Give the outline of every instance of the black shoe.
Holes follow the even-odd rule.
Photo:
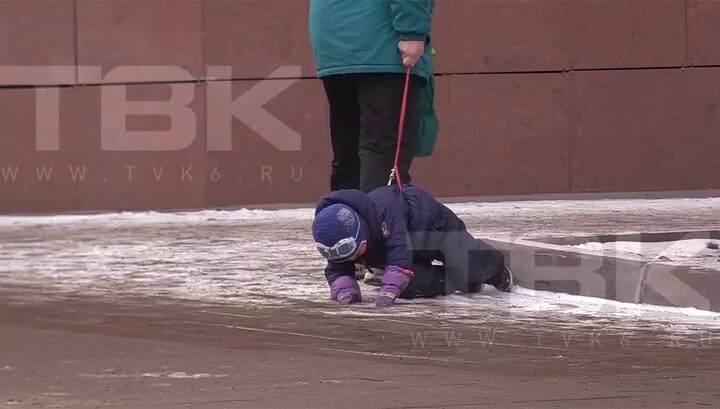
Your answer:
[[[514,279],[513,274],[509,267],[505,266],[504,270],[501,274],[499,283],[493,284],[493,285],[498,291],[505,292],[511,292],[514,286]]]

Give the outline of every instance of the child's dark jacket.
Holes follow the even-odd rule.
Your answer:
[[[433,197],[422,189],[412,185],[406,185],[401,193],[396,185],[379,187],[367,194],[359,190],[341,190],[330,193],[320,200],[316,208],[316,214],[328,206],[338,203],[347,205],[355,209],[368,224],[368,248],[362,261],[371,267],[383,268],[389,265],[393,265],[412,270],[413,264],[419,262],[429,262],[433,260],[417,260],[421,252],[413,252],[413,249],[427,250],[429,248],[426,242],[429,232],[446,231],[449,227],[453,230],[465,230],[464,224]],[[343,263],[329,262],[325,270],[326,277],[330,285],[337,277],[355,274],[355,261]]]

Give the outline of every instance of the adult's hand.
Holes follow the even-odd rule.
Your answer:
[[[404,65],[410,67],[414,66],[424,53],[425,49],[425,41],[409,40],[405,40],[400,42],[399,40],[398,47],[402,55],[402,60]]]

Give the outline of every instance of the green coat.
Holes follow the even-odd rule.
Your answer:
[[[423,40],[428,42],[425,55],[421,58],[413,69],[414,73],[428,80],[432,75],[429,37],[435,0],[310,0],[309,29],[318,78],[338,74],[363,73],[403,73],[407,70],[402,63],[402,57],[397,45],[400,40]]]

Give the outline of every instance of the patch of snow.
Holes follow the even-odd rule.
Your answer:
[[[314,213],[314,209],[306,208],[298,209],[268,210],[245,209],[229,210],[204,210],[181,212],[160,212],[156,211],[134,212],[101,213],[93,214],[61,215],[15,216],[0,216],[0,228],[23,227],[34,227],[68,225],[78,226],[83,225],[95,227],[102,226],[143,226],[163,224],[174,224],[178,223],[189,224],[235,221],[278,221],[287,219],[296,220],[301,219],[312,220]]]
[[[160,373],[152,372],[146,373],[117,373],[95,374],[79,374],[78,377],[89,378],[98,378],[102,379],[113,378],[159,378],[182,379],[201,379],[210,378],[227,377],[227,375],[221,374],[217,374],[199,373],[189,374],[185,372],[164,372]]]
[[[227,375],[221,374],[219,375],[203,373],[188,374],[184,372],[174,372],[166,375],[167,378],[182,379],[201,379],[208,378],[227,377]]]
[[[398,300],[392,308],[380,310],[374,307],[374,301],[363,288],[364,303],[345,307],[326,301],[327,309],[322,310],[322,314],[368,319],[403,318],[411,324],[430,315],[443,319],[450,326],[457,325],[486,327],[488,321],[509,320],[510,324],[537,321],[554,328],[579,329],[586,328],[632,332],[639,328],[672,332],[678,334],[697,335],[720,330],[720,313],[692,308],[667,307],[654,305],[626,303],[598,298],[534,290],[518,287],[511,293],[501,293],[487,285],[480,293],[474,294],[453,295],[428,299]]]
[[[514,290],[514,294],[522,295],[532,297],[531,303],[537,306],[543,302],[537,303],[537,301],[544,301],[557,304],[571,305],[578,309],[570,309],[578,313],[596,313],[611,310],[615,313],[630,315],[641,315],[652,316],[653,314],[664,315],[672,314],[681,317],[707,317],[720,319],[720,313],[694,308],[686,308],[662,306],[656,305],[627,303],[593,297],[589,297],[535,290],[518,287]],[[526,308],[533,308],[530,304]]]
[[[661,242],[649,242],[627,241],[608,242],[604,243],[596,242],[590,242],[574,246],[570,246],[606,254],[631,255],[638,256],[647,261],[658,260],[664,260],[674,262],[704,262],[711,266],[717,265],[720,266],[720,250],[708,248],[707,243],[717,241],[702,239],[689,239],[684,240]]]
[[[279,210],[247,209],[243,208],[234,210],[204,210],[180,212],[165,212],[153,211],[102,213],[94,214],[21,216],[10,215],[0,216],[0,228],[57,226],[68,225],[75,227],[113,227],[144,226],[163,224],[187,224],[235,222],[274,222],[286,220],[297,221],[313,220],[314,208],[283,209]],[[580,215],[588,217],[616,212],[629,211],[655,213],[687,213],[696,210],[715,209],[720,208],[720,198],[679,198],[675,199],[617,199],[595,200],[548,200],[481,203],[476,202],[452,203],[445,204],[460,216],[472,217],[479,215],[493,217],[516,216],[524,215],[538,217],[543,214]]]

